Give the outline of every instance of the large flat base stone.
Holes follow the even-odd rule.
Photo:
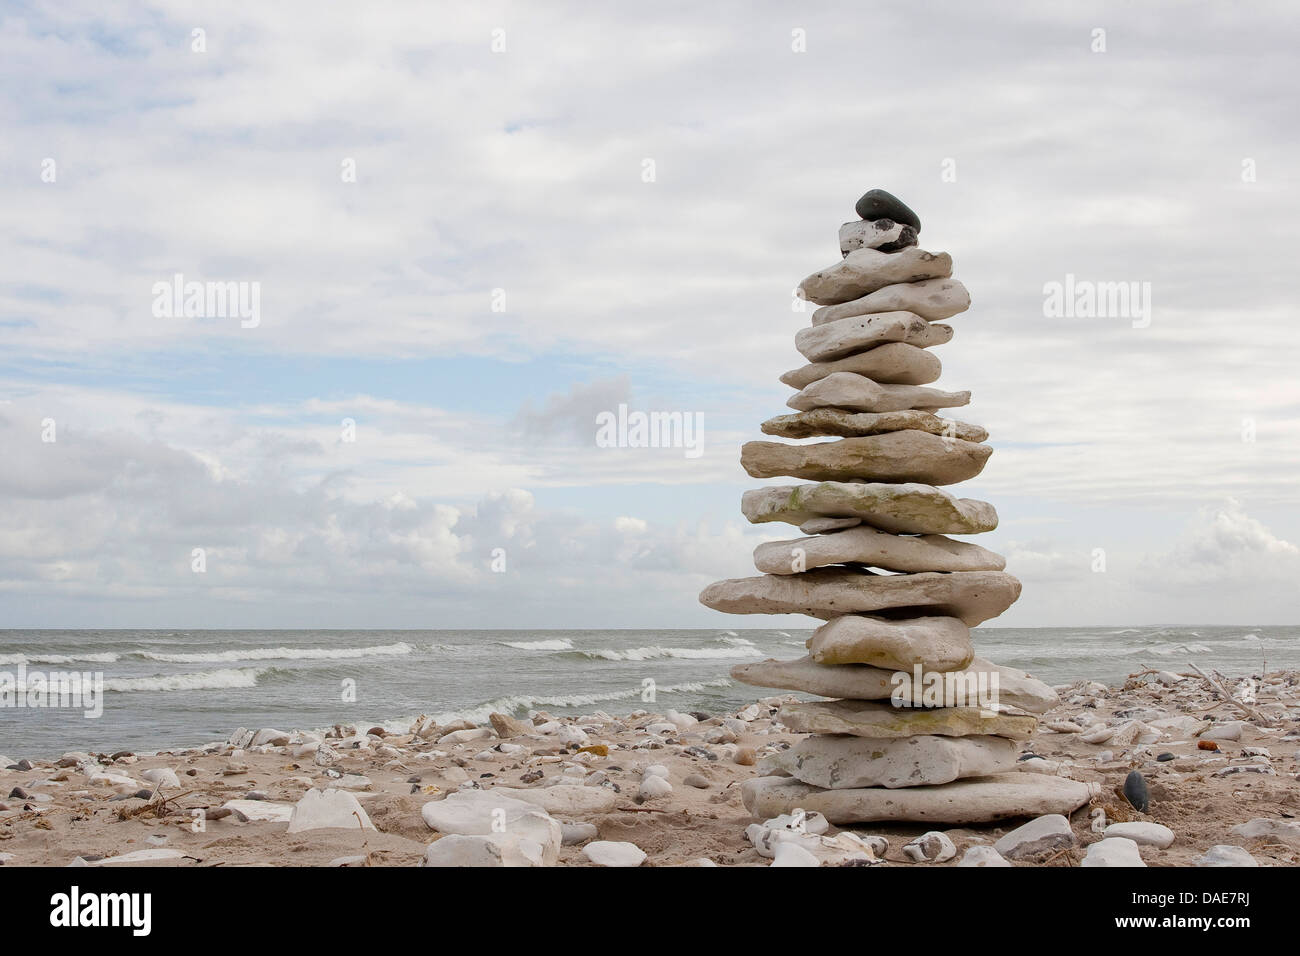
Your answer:
[[[1100,792],[1099,786],[1059,777],[1012,772],[967,779],[936,786],[899,789],[869,788],[835,790],[816,788],[787,777],[757,777],[740,785],[744,805],[755,819],[766,819],[799,809],[808,814],[819,812],[836,825],[883,822],[917,822],[955,825],[985,823],[1055,813],[1069,815]]]

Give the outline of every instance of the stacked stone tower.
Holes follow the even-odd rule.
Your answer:
[[[763,422],[762,432],[785,439],[831,438],[811,444],[755,440],[742,447],[741,463],[753,478],[793,477],[808,483],[762,487],[743,494],[742,512],[753,523],[781,522],[798,527],[805,537],[761,544],[753,555],[760,576],[716,582],[701,593],[702,604],[729,613],[805,614],[825,622],[814,631],[803,659],[742,664],[731,672],[741,682],[831,698],[783,705],[779,719],[789,730],[812,735],[764,761],[765,774],[742,787],[746,807],[759,818],[801,809],[822,812],[831,822],[914,821],[968,823],[1075,810],[1093,795],[1087,783],[1016,771],[1019,746],[1057,699],[1052,689],[1020,672],[976,658],[970,629],[1003,613],[1022,590],[999,555],[977,544],[948,537],[994,530],[996,510],[987,502],[955,497],[941,488],[978,476],[992,452],[984,428],[938,416],[938,410],[966,405],[971,394],[928,387],[940,377],[940,361],[931,350],[954,337],[947,320],[969,308],[970,295],[952,273],[950,256],[919,249],[920,219],[887,191],[874,189],[857,202],[858,219],[839,228],[841,261],[804,279],[799,288],[803,297],[821,306],[794,339],[807,364],[780,377],[797,392],[787,403],[797,411]]]

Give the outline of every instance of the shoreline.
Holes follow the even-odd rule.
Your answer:
[[[428,853],[431,866],[461,859],[455,855],[481,850],[482,839],[443,842],[460,825],[444,820],[456,805],[531,807],[517,812],[562,834],[546,860],[525,859],[513,841],[501,859],[592,866],[590,843],[633,844],[645,857],[642,865],[770,865],[773,845],[745,808],[741,784],[762,775],[761,762],[805,736],[790,732],[773,718],[788,694],[762,696],[746,707],[720,714],[680,714],[654,705],[617,717],[599,710],[575,717],[496,715],[485,725],[415,721],[409,733],[337,724],[317,741],[314,734],[265,728],[235,731],[226,741],[153,754],[84,752],[44,760],[8,751],[0,764],[0,865],[419,865]],[[1093,829],[1099,809],[1108,823],[1158,823],[1173,832],[1173,844],[1139,846],[1141,860],[1148,866],[1193,865],[1214,847],[1228,845],[1245,851],[1258,865],[1295,865],[1300,860],[1300,671],[1272,671],[1253,686],[1253,704],[1224,701],[1202,677],[1145,670],[1119,687],[1084,680],[1057,689],[1061,701],[1041,716],[1036,733],[1021,742],[1017,773],[1041,773],[1097,785],[1092,803],[1070,815],[1069,835],[1057,834],[1048,851],[1021,850],[1012,865],[1078,866],[1104,834]],[[1028,820],[948,827],[939,823],[848,824],[804,837],[824,865],[867,862],[860,847],[880,865],[954,865],[990,854],[993,843]],[[942,862],[915,863],[916,851],[903,848],[922,833],[944,833],[956,853]],[[1144,775],[1150,793],[1149,813],[1138,813],[1122,794],[1125,779],[1133,769]],[[341,827],[303,828],[344,806],[360,807]],[[1252,697],[1250,678],[1223,685],[1233,696]],[[336,791],[327,801],[308,791]]]

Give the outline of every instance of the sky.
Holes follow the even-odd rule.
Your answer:
[[[792,294],[802,277],[838,261],[837,230],[869,187],[895,192],[922,217],[921,247],[948,253],[974,304],[954,320],[938,386],[974,394],[953,417],[987,426],[995,452],[980,477],[951,490],[995,504],[1001,526],[977,541],[1006,555],[1024,596],[995,626],[1300,624],[1300,333],[1294,313],[1298,193],[1294,99],[1300,19],[1291,3],[652,3],[96,4],[6,2],[0,22],[0,627],[809,627],[806,617],[730,617],[699,606],[697,593],[712,580],[753,574],[751,549],[792,529],[743,521],[739,496],[759,484],[739,467],[739,449],[791,394],[777,376],[804,363],[792,341],[812,312]],[[596,416],[628,411],[680,413],[702,423],[702,449],[601,447]],[[1047,290],[1068,283],[1131,283],[1150,312],[1054,315]],[[176,275],[181,282],[236,283],[248,309],[212,302],[170,315]]]

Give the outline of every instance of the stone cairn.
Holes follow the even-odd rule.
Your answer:
[[[1017,770],[1020,744],[1057,699],[1051,688],[1019,671],[975,658],[969,629],[1006,611],[1022,590],[1000,556],[974,543],[946,537],[991,531],[998,525],[995,509],[986,502],[955,497],[940,488],[978,476],[992,451],[985,428],[936,416],[937,410],[967,405],[971,394],[926,387],[940,376],[940,361],[929,349],[950,341],[954,329],[942,322],[969,308],[968,290],[951,276],[951,257],[918,248],[919,218],[897,198],[877,188],[855,205],[860,218],[839,228],[841,261],[804,279],[801,296],[821,306],[796,336],[796,347],[809,363],[780,377],[798,392],[786,403],[798,411],[763,422],[763,433],[788,439],[835,438],[809,445],[757,440],[743,445],[741,463],[753,478],[788,476],[812,483],[764,487],[744,493],[741,510],[750,522],[795,524],[806,537],[763,543],[753,553],[760,576],[716,582],[701,593],[702,604],[729,613],[804,614],[825,621],[806,643],[810,654],[798,660],[744,663],[731,671],[738,681],[833,699],[783,704],[778,719],[790,730],[811,735],[764,760],[761,775],[741,787],[746,809],[761,820],[803,809],[837,824],[894,821],[962,824],[1073,811],[1089,801],[1096,785]]]

